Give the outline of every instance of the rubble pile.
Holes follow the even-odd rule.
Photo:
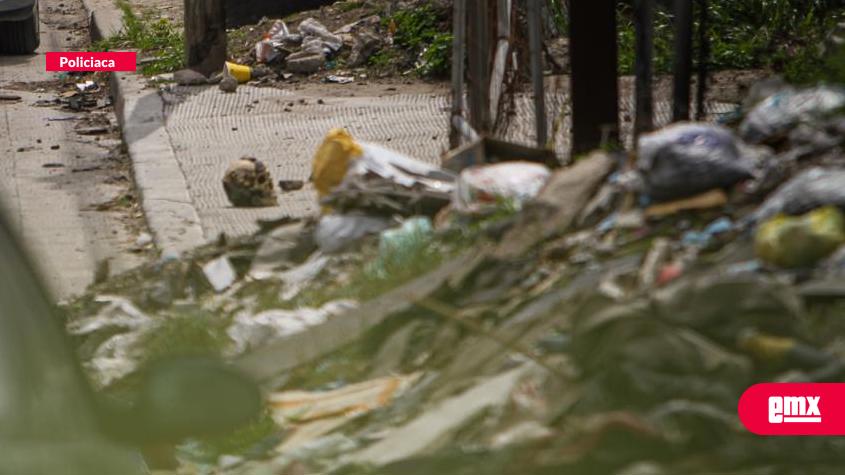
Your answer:
[[[359,142],[342,130],[331,131],[315,156],[313,177],[323,208],[319,218],[264,223],[264,232],[237,240],[223,239],[180,259],[166,256],[153,266],[102,285],[70,307],[69,327],[94,378],[106,388],[119,388],[151,356],[148,342],[174,321],[216,322],[202,331],[167,332],[170,351],[217,351],[265,386],[270,424],[239,452],[215,452],[203,441],[181,446],[182,473],[270,474],[275,473],[400,474],[413,473],[791,474],[836,473],[844,461],[841,438],[768,438],[752,435],[740,424],[736,409],[740,395],[754,383],[774,381],[840,381],[845,373],[842,312],[845,301],[845,260],[843,118],[837,106],[845,97],[833,87],[795,89],[769,88],[766,96],[747,105],[739,128],[708,124],[677,124],[641,137],[635,155],[595,153],[555,171],[533,162],[509,161],[449,171],[427,166],[375,145]],[[776,95],[804,98],[779,103]],[[775,101],[786,110],[766,113]]]
[[[372,79],[407,75],[416,71],[425,76],[442,76],[441,64],[432,69],[430,48],[442,48],[448,36],[443,33],[450,25],[451,5],[437,0],[374,0],[368,1],[348,0],[280,19],[262,19],[258,24],[243,27],[230,34],[229,50],[233,61],[260,71],[255,78],[261,83],[273,84],[277,81],[296,80],[298,76],[314,76],[326,82],[344,84]],[[440,38],[440,43],[432,45],[434,37]]]

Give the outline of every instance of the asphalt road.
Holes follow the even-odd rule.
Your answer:
[[[45,72],[44,51],[80,50],[88,43],[87,19],[79,1],[41,2],[41,46],[34,56],[0,56],[0,94],[12,97],[0,101],[0,202],[7,218],[20,234],[49,287],[58,300],[80,293],[95,279],[142,263],[150,251],[134,252],[137,234],[143,230],[143,218],[134,202],[127,158],[121,153],[119,136],[110,106],[94,110],[72,111],[60,105],[46,104],[74,87],[75,78],[61,82],[55,73]],[[81,135],[76,129],[89,128],[93,125],[103,126],[109,130],[91,135]],[[106,97],[103,90],[98,97]]]

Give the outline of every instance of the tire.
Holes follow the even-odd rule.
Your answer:
[[[0,52],[10,54],[33,54],[40,44],[40,30],[38,8],[37,2],[36,4],[33,15],[24,20],[9,22],[0,22]]]

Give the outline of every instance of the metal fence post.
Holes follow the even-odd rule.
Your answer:
[[[452,104],[450,122],[450,148],[455,148],[459,146],[461,134],[454,122],[455,116],[462,116],[464,111],[464,91],[463,87],[466,43],[466,0],[454,0],[453,23],[452,72]]]
[[[654,125],[653,116],[653,93],[652,89],[653,75],[653,36],[654,0],[634,0],[634,7],[636,38],[635,68],[636,84],[636,108],[634,130],[635,136],[653,129]]]
[[[709,25],[708,24],[708,0],[698,0],[699,10],[699,19],[698,72],[696,120],[702,120],[706,117],[705,104],[707,89],[708,66],[710,51],[710,44],[708,32]]]
[[[690,116],[689,112],[691,95],[692,55],[693,23],[692,0],[674,0],[675,10],[674,74],[673,121],[680,121],[689,120]]]
[[[544,147],[548,139],[546,117],[542,52],[542,43],[543,39],[540,6],[540,0],[528,0],[528,12],[529,44],[531,71],[534,95],[536,138],[538,147]]]
[[[574,0],[569,3],[570,7],[570,41],[573,138],[572,145],[573,155],[586,152],[601,146],[603,137],[618,142],[619,119],[618,90],[616,11],[616,0]]]

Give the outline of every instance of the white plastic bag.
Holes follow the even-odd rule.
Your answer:
[[[457,212],[467,214],[481,214],[493,210],[504,203],[518,209],[527,201],[537,196],[552,174],[546,166],[530,162],[515,161],[488,165],[483,165],[466,168],[461,172],[456,185],[452,201],[453,207]]]

